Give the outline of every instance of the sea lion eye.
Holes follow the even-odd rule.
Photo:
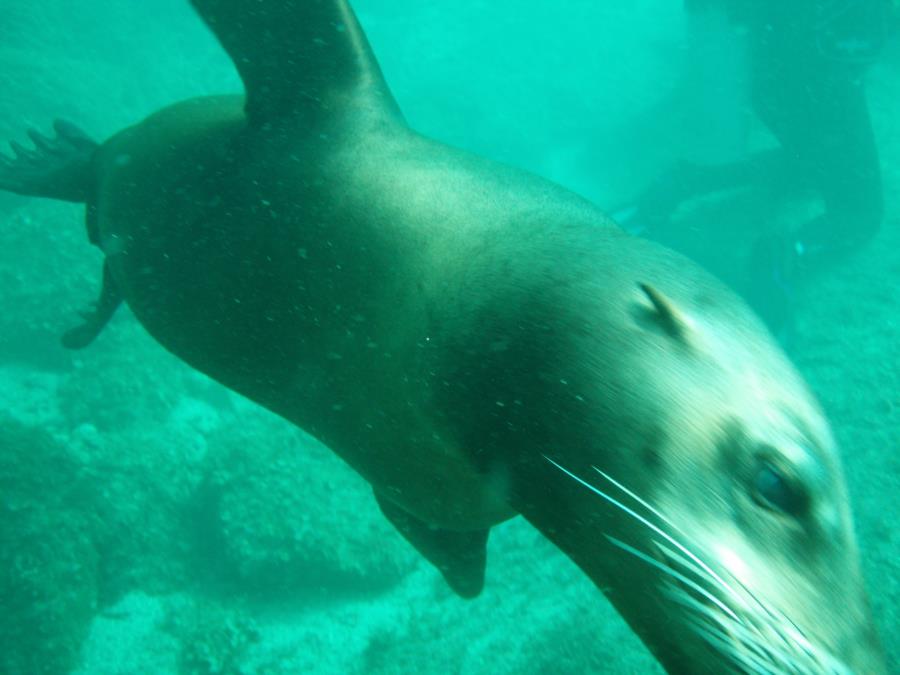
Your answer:
[[[808,495],[803,486],[782,471],[769,461],[760,460],[756,468],[752,479],[751,492],[754,500],[761,506],[770,510],[777,511],[793,517],[801,516],[807,509],[809,500]]]

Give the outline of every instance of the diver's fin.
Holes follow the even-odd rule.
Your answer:
[[[28,133],[35,147],[31,150],[14,141],[10,141],[13,157],[0,153],[0,189],[24,195],[50,198],[80,203],[88,201],[93,183],[92,160],[98,145],[76,126],[63,120],[55,120],[54,127],[56,135],[53,139],[33,130]]]
[[[418,519],[376,492],[375,495],[382,512],[411,545],[415,548],[440,571],[451,588],[460,596],[467,599],[476,597],[483,590],[486,564],[486,547],[489,530],[457,531],[435,528]]]
[[[336,102],[327,100],[329,92],[366,91],[382,104],[396,108],[367,40],[347,0],[191,0],[192,4],[229,54],[241,76],[246,90],[248,116],[253,123],[263,124],[277,118],[301,116],[312,106],[328,106]]]
[[[82,324],[67,331],[61,338],[62,345],[69,349],[81,349],[89,345],[99,334],[112,317],[122,301],[122,297],[111,275],[108,262],[104,262],[101,293],[97,301],[92,309],[81,314],[84,319]]]

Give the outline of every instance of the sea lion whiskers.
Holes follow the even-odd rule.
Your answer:
[[[706,563],[697,555],[671,535],[635,511],[609,495],[599,488],[583,479],[545,455],[545,459],[567,475],[642,524],[674,545],[703,570],[705,574],[717,581],[720,586],[732,592],[734,599],[740,601],[740,595],[733,591],[723,579]],[[596,467],[591,467],[598,473],[626,494],[634,499],[670,527],[684,535],[679,528],[654,507],[617,481]],[[613,540],[609,535],[605,535],[608,539]],[[648,561],[654,560],[648,556]]]
[[[751,672],[847,675],[850,670],[831,654],[812,643],[798,625],[786,615],[773,609],[764,602],[738,578],[732,575],[731,584],[720,585],[716,579],[671,548],[654,540],[654,545],[672,564],[656,563],[656,568],[682,566],[687,572],[669,574],[663,585],[663,592],[669,599],[691,611],[694,616],[688,616],[690,627],[712,647],[731,660],[747,665],[748,660],[756,667]],[[716,597],[713,590],[717,587],[730,589],[732,597],[741,598],[740,606],[732,609],[717,601],[710,603],[703,601]],[[647,557],[631,547],[621,548],[647,562]],[[684,580],[689,573],[693,573],[698,581],[685,584]],[[700,593],[701,599],[690,592]],[[767,666],[760,670],[761,663]],[[772,670],[777,662],[778,669]]]
[[[736,619],[738,618],[726,604],[711,592],[676,570],[672,566],[649,555],[610,535],[604,535],[606,539],[619,548],[631,554],[696,592],[704,597],[723,611],[731,615]],[[659,547],[660,543],[654,540],[653,544]]]
[[[545,456],[547,460],[566,474],[670,542],[683,552],[687,557],[677,556],[683,565],[700,577],[714,580],[719,587],[729,592],[734,600],[742,602],[741,596],[733,589],[707,564],[687,547],[662,529],[592,484],[586,481],[549,458]],[[737,616],[723,601],[708,590],[676,570],[670,565],[608,534],[603,535],[611,543],[691,588],[737,620]],[[591,467],[598,473],[618,488],[631,497],[672,528],[678,530],[674,524],[654,507],[597,467]],[[653,544],[661,551],[673,551],[654,539]]]
[[[664,588],[667,598],[691,611],[685,618],[691,629],[711,647],[731,661],[744,667],[741,672],[780,673],[796,673],[800,675],[851,675],[851,670],[830,653],[815,646],[787,616],[774,613],[756,598],[758,614],[744,613],[738,618],[722,614],[713,607],[692,596],[683,588],[671,583],[666,583]]]
[[[687,545],[675,540],[673,536],[654,528],[654,530],[663,535],[665,539],[675,545],[684,555],[679,554],[657,541],[653,542],[656,547],[678,561],[684,567],[688,568],[698,576],[707,577],[715,581],[720,588],[728,592],[729,596],[740,605],[744,602],[742,596],[733,588],[709,565],[697,554],[692,551]],[[617,480],[594,465],[592,468],[606,480],[643,506],[673,531],[684,537],[689,536],[678,525],[656,508]],[[600,492],[599,488],[595,487],[595,491]]]
[[[724,616],[713,607],[699,600],[673,584],[665,584],[663,591],[670,600],[693,612],[685,616],[686,624],[710,646],[729,659],[732,663],[744,666],[749,672],[760,673],[771,673],[784,672],[773,670],[772,661],[777,661],[792,672],[796,672],[796,660],[783,650],[772,644],[764,642],[740,619],[732,620]],[[785,637],[779,634],[774,637],[790,646]],[[736,649],[736,643],[745,649]]]
[[[749,657],[745,650],[749,650],[768,659],[780,661],[791,673],[846,675],[852,672],[830,653],[812,643],[801,628],[788,616],[765,603],[737,577],[731,575],[733,587],[739,588],[744,599],[739,615],[729,610],[725,616],[715,610],[722,608],[717,602],[715,608],[692,596],[685,588],[667,579],[663,589],[667,597],[697,614],[690,622],[693,629],[714,648],[726,647],[724,655],[740,661]],[[662,554],[676,564],[687,568],[708,584],[711,579],[680,554],[658,542],[654,542]],[[780,641],[787,650],[776,646]],[[678,575],[669,577],[680,580]],[[689,588],[696,590],[692,583]]]
[[[740,672],[776,675],[780,673],[850,675],[850,669],[831,653],[813,644],[798,625],[787,616],[764,603],[738,578],[726,570],[728,581],[687,544],[678,540],[675,535],[688,536],[655,507],[598,467],[591,467],[603,478],[640,505],[673,532],[669,533],[635,510],[546,456],[548,461],[565,474],[627,515],[662,537],[665,542],[654,538],[651,543],[660,556],[655,556],[608,534],[603,535],[610,543],[664,574],[661,590],[665,598],[689,611],[685,618],[692,631]]]

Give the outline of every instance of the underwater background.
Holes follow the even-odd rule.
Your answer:
[[[101,254],[87,243],[81,207],[1,193],[0,203],[0,675],[175,673],[191,674],[322,673],[658,673],[661,669],[585,575],[520,518],[493,528],[485,591],[474,601],[460,600],[383,518],[366,483],[321,445],[294,427],[188,368],[158,346],[124,310],[85,351],[67,352],[58,342],[100,287]],[[723,147],[722,140],[685,124],[686,31],[682,3],[675,0],[482,1],[356,0],[353,4],[410,125],[429,136],[544,175],[615,211],[676,157]],[[887,209],[881,231],[861,252],[798,291],[790,354],[820,399],[841,444],[867,580],[892,672],[900,672],[900,229],[900,45],[895,34],[865,77],[880,156]],[[26,128],[47,130],[56,116],[72,120],[100,140],[166,104],[196,95],[240,90],[231,63],[184,0],[0,1],[0,139],[23,139]],[[740,193],[694,205],[661,239],[735,284],[767,205]],[[728,88],[710,93],[707,109],[742,105]],[[745,133],[764,144],[765,129],[751,120]],[[713,68],[728,65],[728,47],[706,62]]]

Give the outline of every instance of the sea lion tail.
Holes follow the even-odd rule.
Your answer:
[[[261,126],[286,118],[301,117],[317,107],[327,108],[331,93],[352,91],[367,95],[372,102],[399,113],[366,38],[347,0],[191,0],[192,5],[215,35],[236,66],[246,89],[246,112],[251,123]]]
[[[88,236],[92,243],[98,244],[95,206],[91,205],[94,183],[93,161],[98,144],[74,124],[57,119],[54,123],[55,137],[51,138],[33,130],[27,131],[35,148],[30,149],[14,141],[10,141],[13,157],[0,153],[0,189],[23,195],[55,199],[79,203],[88,203]],[[66,332],[62,339],[63,345],[70,349],[83,349],[96,338],[121,304],[122,298],[105,262],[100,297],[91,309],[82,313],[83,323]]]
[[[54,123],[55,137],[51,138],[33,130],[27,131],[35,148],[30,149],[14,141],[10,141],[13,157],[0,153],[0,189],[23,195],[50,198],[73,202],[83,203],[88,201],[93,183],[92,162],[98,144],[74,124],[57,119]]]

